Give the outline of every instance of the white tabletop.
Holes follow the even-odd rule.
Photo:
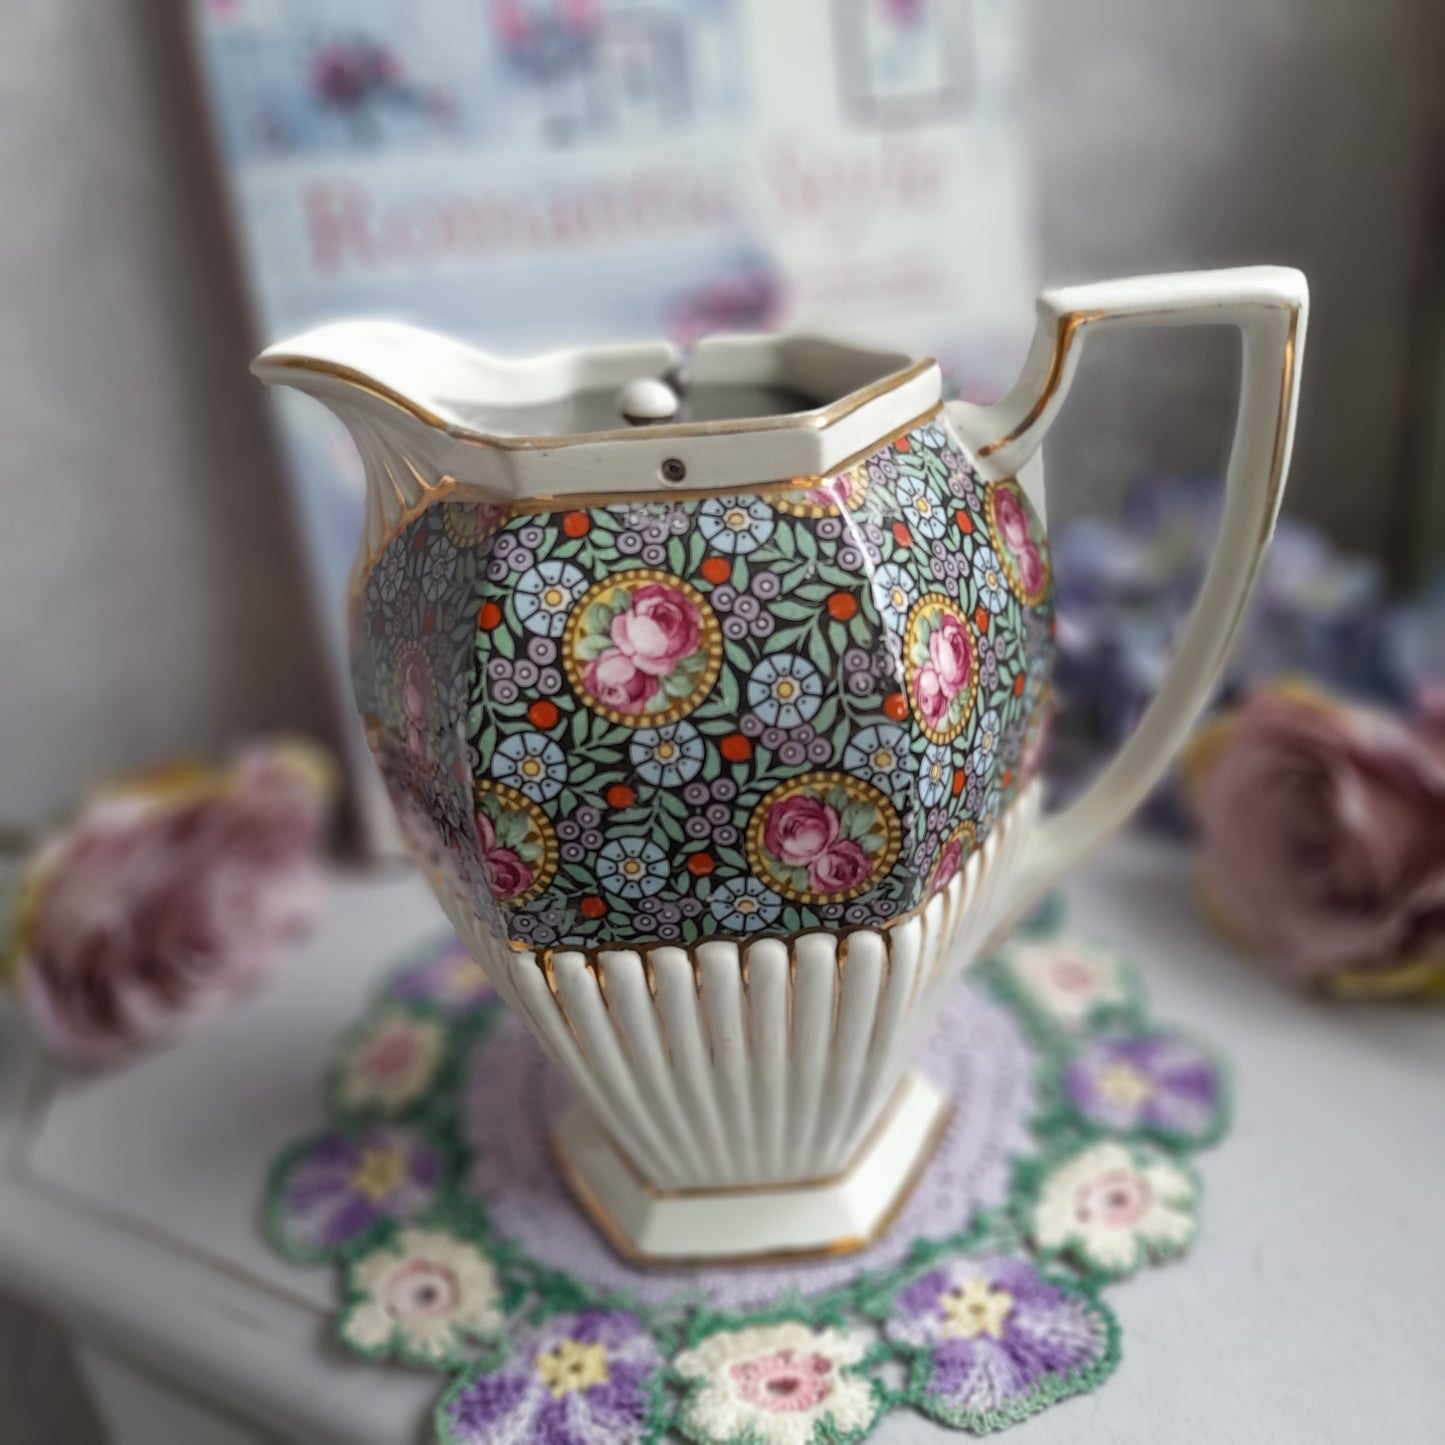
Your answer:
[[[1445,1082],[1445,1011],[1298,1002],[1246,967],[1200,923],[1183,855],[1155,844],[1128,839],[1106,853],[1070,886],[1070,930],[1117,944],[1144,968],[1158,1017],[1185,1025],[1221,1046],[1235,1064],[1238,1098],[1234,1133],[1199,1161],[1205,1184],[1203,1234],[1189,1258],[1108,1291],[1123,1330],[1124,1363],[1100,1391],[1046,1411],[1011,1438],[1078,1445],[1122,1441],[1281,1442],[1438,1441],[1445,1424],[1445,1159],[1440,1118]],[[256,1232],[258,1194],[269,1161],[288,1140],[322,1122],[318,1081],[331,1044],[399,950],[440,926],[440,913],[414,877],[337,882],[327,922],[271,990],[220,1019],[193,1041],[107,1078],[51,1089],[12,1029],[0,1037],[0,1289],[27,1295],[89,1340],[289,1440],[373,1445],[416,1441],[442,1378],[349,1360],[329,1343],[332,1273],[291,1269],[272,1256]],[[962,1439],[901,1413],[878,1433],[883,1445]]]

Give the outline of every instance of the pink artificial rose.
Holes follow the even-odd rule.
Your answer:
[[[611,640],[639,671],[658,678],[669,675],[681,661],[695,653],[701,641],[701,618],[697,609],[684,594],[672,587],[654,583],[642,587],[633,593],[630,607],[615,616],[611,625]]]
[[[945,613],[939,625],[929,637],[929,655],[940,684],[949,699],[967,686],[972,670],[972,646],[966,629],[960,620],[950,613]]]
[[[864,882],[872,873],[872,865],[868,856],[857,842],[849,839],[839,839],[808,865],[809,886],[816,892],[831,893],[849,890]]]
[[[227,774],[189,768],[152,774],[97,794],[71,827],[45,844],[31,869],[17,947],[18,993],[38,1032],[56,1052],[86,1063],[104,1063],[167,1037],[267,977],[286,945],[314,921],[322,894],[318,855],[334,787],[332,767],[316,750],[298,745],[275,745],[249,750]]]
[[[1295,686],[1256,693],[1239,711],[1202,732],[1186,761],[1204,836],[1203,868],[1206,891],[1227,920],[1262,949],[1291,982],[1316,983],[1344,970],[1378,970],[1445,949],[1445,747],[1440,739],[1382,712],[1346,706]]]
[[[633,659],[617,647],[611,647],[589,663],[584,673],[584,685],[596,700],[624,714],[641,714],[659,687],[655,677],[640,669]]]
[[[1028,516],[1019,496],[1010,488],[1001,486],[994,492],[993,503],[994,515],[1002,538],[1009,549],[1017,557],[1027,549],[1033,550],[1038,562],[1037,547],[1032,536]]]
[[[946,717],[951,697],[944,687],[938,673],[933,666],[926,664],[919,669],[914,682],[915,697],[921,718],[928,727],[938,729]]]
[[[763,844],[768,853],[790,867],[807,867],[833,846],[839,835],[840,821],[835,809],[816,799],[800,793],[778,800],[770,808],[765,822]]]

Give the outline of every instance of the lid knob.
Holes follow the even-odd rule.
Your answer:
[[[635,379],[623,387],[618,396],[617,406],[624,418],[634,426],[669,420],[677,413],[679,402],[677,394],[662,380],[644,377]]]

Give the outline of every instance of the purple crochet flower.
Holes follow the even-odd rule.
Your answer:
[[[413,1219],[427,1205],[442,1180],[440,1153],[418,1135],[400,1128],[378,1127],[356,1135],[324,1134],[302,1145],[284,1162],[273,1187],[272,1233],[279,1250],[301,1263],[331,1260],[368,1235],[382,1222]]]
[[[1197,1046],[1174,1034],[1155,1032],[1143,1034],[1113,1035],[1096,1039],[1083,1048],[1066,1067],[1063,1084],[1069,1103],[1087,1120],[1115,1132],[1141,1132],[1166,1140],[1198,1145],[1216,1135],[1222,1122],[1224,1094],[1220,1072],[1214,1060]]]
[[[591,1310],[549,1319],[539,1327],[514,1333],[508,1358],[503,1366],[475,1371],[442,1399],[437,1411],[438,1438],[446,1445],[629,1445],[653,1436],[654,1384],[663,1362],[654,1338],[631,1312]]]
[[[981,1434],[1011,1424],[1060,1399],[1095,1387],[1117,1364],[1116,1326],[1104,1307],[1083,1291],[1047,1280],[1026,1260],[1006,1257],[960,1257],[945,1262],[906,1286],[895,1299],[884,1332],[890,1341],[914,1353],[915,1363],[908,1395],[915,1407],[954,1427]]]
[[[429,1005],[457,1016],[473,1013],[495,997],[494,989],[481,969],[458,938],[453,937],[431,951],[425,959],[407,968],[392,981],[388,991],[393,998],[406,1002]]]

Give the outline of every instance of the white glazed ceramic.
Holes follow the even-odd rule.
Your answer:
[[[1043,294],[1036,340],[1019,384],[993,407],[943,402],[935,363],[807,338],[728,338],[704,342],[690,355],[682,410],[668,420],[629,427],[612,401],[663,416],[680,359],[665,345],[578,351],[513,364],[389,323],[341,323],[266,351],[256,373],[314,394],[348,423],[365,463],[369,504],[352,599],[358,701],[406,831],[451,919],[501,993],[572,1083],[577,1106],[553,1136],[560,1168],[619,1250],[644,1261],[749,1258],[859,1247],[887,1225],[947,1119],[945,1101],[906,1068],[934,998],[1006,923],[1124,819],[1169,762],[1207,696],[1237,626],[1279,507],[1292,436],[1308,298],[1297,271],[1260,268],[1102,283]],[[1048,703],[1050,589],[1038,449],[1065,397],[1087,335],[1126,324],[1234,325],[1243,335],[1243,387],[1217,550],[1171,669],[1137,731],[1099,781],[1063,814],[1041,820],[1036,769]],[[739,628],[737,600],[768,567],[776,580],[762,607],[786,647]],[[820,664],[850,644],[850,660],[872,648],[878,682]],[[729,414],[720,399],[767,394],[795,400],[760,414]],[[993,639],[1013,649],[981,686],[981,650]],[[635,552],[653,532],[657,560],[639,569]],[[829,741],[810,721],[842,718]]]

